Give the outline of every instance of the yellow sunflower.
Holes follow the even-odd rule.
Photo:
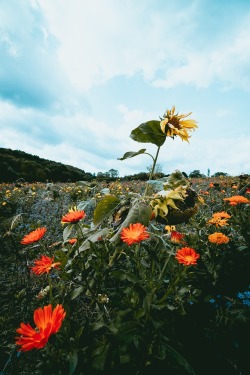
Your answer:
[[[166,136],[171,137],[174,139],[175,136],[179,136],[182,140],[189,142],[188,138],[190,138],[189,132],[195,130],[193,129],[198,128],[197,123],[196,121],[192,119],[188,119],[184,120],[183,119],[189,116],[192,112],[191,112],[187,114],[181,114],[175,113],[175,107],[173,106],[171,110],[167,110],[164,115],[164,119],[160,122],[161,129],[164,134],[166,134]]]

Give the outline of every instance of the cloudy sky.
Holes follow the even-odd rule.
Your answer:
[[[178,139],[167,139],[160,152],[159,161],[164,173],[170,173],[176,169],[189,173],[197,168],[206,175],[209,167],[211,174],[220,171],[233,175],[250,172],[249,160],[250,138],[249,124],[250,108],[250,0],[38,0],[0,0],[0,147],[21,150],[51,160],[74,166],[92,173],[105,172],[112,168],[118,170],[121,176],[147,171],[152,159],[145,154],[123,161],[116,160],[128,151],[136,151],[143,148],[154,155],[157,149],[154,145],[137,143],[129,137],[132,130],[145,121],[159,118],[174,105],[179,113],[193,112],[190,117],[198,121],[199,128],[193,133],[189,144]]]

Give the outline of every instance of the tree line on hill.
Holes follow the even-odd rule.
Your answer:
[[[26,182],[70,182],[99,180],[114,181],[119,177],[119,173],[116,169],[111,169],[107,172],[98,172],[97,175],[91,173],[72,166],[49,160],[18,150],[13,150],[5,148],[0,148],[0,183],[10,183],[15,182],[21,179]],[[121,180],[137,180],[146,181],[149,177],[149,173],[141,172],[136,174],[123,177]],[[199,170],[195,170],[188,175],[184,171],[183,173],[186,177],[197,178],[207,177],[205,175],[201,174]],[[159,167],[157,178],[160,178],[166,176]],[[219,172],[212,176],[227,175],[227,173]],[[150,166],[147,170],[150,171]]]
[[[0,182],[13,182],[22,179],[27,182],[44,182],[48,181],[59,182],[63,182],[85,180],[89,181],[93,179],[93,175],[75,167],[52,161],[17,150],[13,150],[4,148],[0,148]]]

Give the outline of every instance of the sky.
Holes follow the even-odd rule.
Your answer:
[[[106,172],[112,169],[118,170],[120,177],[147,171],[153,161],[147,154],[120,161],[125,152],[146,148],[146,152],[156,156],[157,147],[149,143],[138,143],[130,138],[131,131],[146,121],[157,120],[174,105],[179,114],[192,112],[191,118],[198,122],[198,126],[188,142],[168,137],[161,148],[157,162],[163,173],[168,174],[178,169],[187,173],[198,170],[203,174],[222,172],[235,176],[250,172],[249,154],[250,146],[250,0],[244,0],[13,0],[0,0],[0,147],[23,151],[47,159],[76,167],[91,173]]]

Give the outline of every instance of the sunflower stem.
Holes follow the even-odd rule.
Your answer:
[[[161,146],[158,146],[155,157],[153,159],[153,165],[150,173],[149,180],[151,180],[152,179],[154,174],[155,168],[157,161],[159,153]],[[149,184],[147,184],[144,192],[144,198],[147,194],[147,192]]]

